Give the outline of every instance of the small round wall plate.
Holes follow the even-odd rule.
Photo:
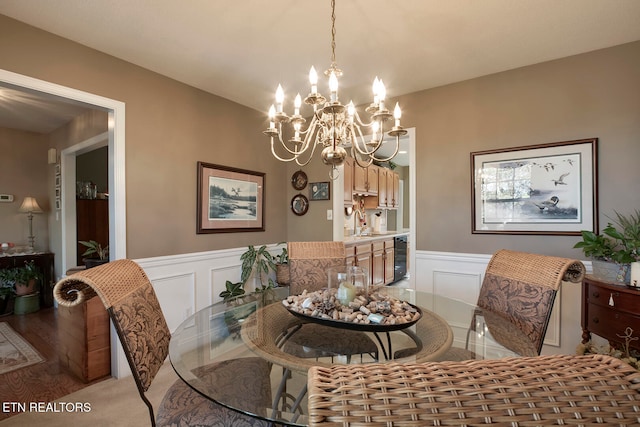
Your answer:
[[[308,201],[307,197],[301,194],[298,194],[293,197],[291,201],[291,208],[294,214],[301,216],[307,213],[309,205],[309,201]]]
[[[291,181],[293,188],[299,191],[303,189],[307,186],[308,180],[306,173],[301,170],[297,170],[292,176]]]

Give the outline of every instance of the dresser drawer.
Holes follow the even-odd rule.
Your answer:
[[[637,337],[640,336],[640,317],[618,311],[612,308],[591,304],[589,304],[587,310],[586,326],[589,331],[596,334],[607,338],[611,341],[624,342],[624,340],[618,336],[624,336],[627,326],[634,330],[633,336]],[[634,347],[638,347],[638,341],[630,343]]]
[[[619,290],[612,286],[602,286],[592,283],[588,283],[587,293],[587,303],[601,306],[615,308],[615,310],[633,314],[640,313],[640,298],[634,295],[629,294],[626,288],[621,286]]]

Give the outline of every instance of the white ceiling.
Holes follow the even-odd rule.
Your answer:
[[[285,110],[291,110],[296,91],[305,96],[309,89],[307,77],[311,64],[320,72],[330,66],[330,0],[47,0],[1,0],[0,13],[239,103],[265,112],[273,101],[273,94],[278,83],[282,83],[286,93]],[[357,105],[370,102],[371,83],[376,75],[383,79],[390,97],[633,41],[640,40],[640,0],[336,0],[336,61],[345,74],[340,81],[340,99],[346,103],[351,97]],[[327,93],[326,83],[320,81],[319,91]],[[0,116],[0,127],[7,124]]]

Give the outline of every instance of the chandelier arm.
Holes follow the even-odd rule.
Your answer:
[[[361,126],[368,128],[372,127],[374,120],[369,121],[371,122],[366,123],[362,121],[359,114],[356,109],[354,112],[355,121]]]
[[[387,157],[381,158],[376,157],[375,154],[371,155],[372,159],[376,161],[383,162],[384,162],[388,161],[392,159],[398,154],[400,145],[400,136],[396,136],[396,147],[392,155],[391,155]]]
[[[354,150],[354,145],[352,145],[351,150],[352,157],[353,157],[357,165],[362,168],[365,168],[371,165],[373,161],[373,158],[369,156],[367,162],[361,162],[356,154],[358,154]]]
[[[290,158],[284,158],[280,156],[275,152],[274,141],[274,137],[270,137],[271,143],[271,150],[272,154],[277,160],[285,162],[289,162],[297,159],[299,155],[294,155],[294,157]],[[289,151],[287,147],[285,145],[285,148]]]

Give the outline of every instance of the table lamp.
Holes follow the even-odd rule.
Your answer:
[[[35,237],[33,234],[33,228],[32,224],[33,220],[33,213],[41,213],[43,212],[39,205],[34,197],[27,196],[29,197],[25,197],[19,209],[19,212],[27,213],[29,222],[29,246],[32,250],[34,247]]]

